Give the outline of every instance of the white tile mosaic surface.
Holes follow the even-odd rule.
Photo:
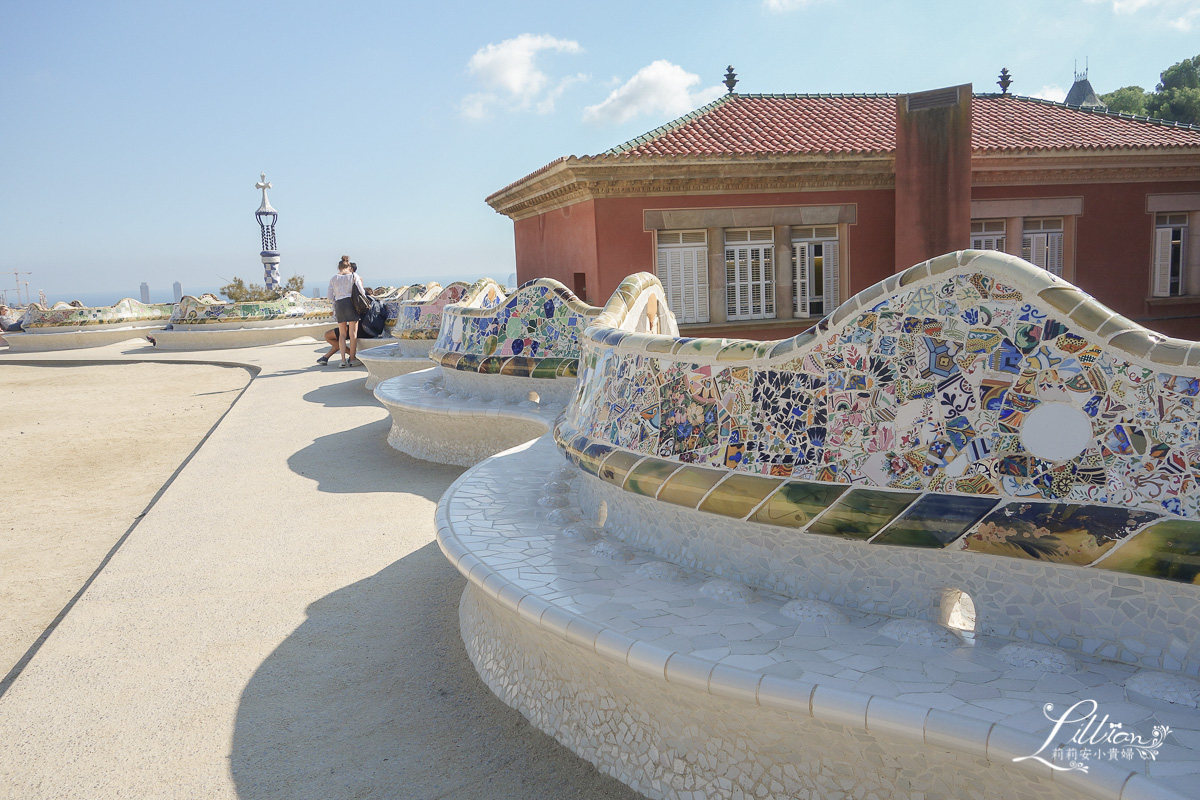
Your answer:
[[[1195,786],[1200,717],[1190,706],[1136,698],[1123,688],[1136,667],[1076,653],[1079,669],[1068,673],[1013,666],[999,656],[1008,641],[986,632],[948,649],[899,642],[882,634],[891,617],[843,602],[858,593],[867,566],[890,570],[884,580],[898,592],[906,592],[908,563],[857,565],[824,553],[825,585],[846,587],[826,598],[848,619],[845,624],[814,614],[799,622],[781,612],[791,598],[764,584],[745,604],[700,591],[715,576],[695,568],[696,529],[685,524],[675,540],[679,553],[649,552],[654,543],[628,535],[638,521],[605,495],[607,522],[597,535],[580,523],[551,523],[548,517],[568,509],[544,509],[537,501],[562,491],[549,485],[570,475],[548,436],[483,463],[452,485],[438,508],[439,544],[471,582],[462,604],[463,635],[477,668],[496,693],[573,750],[651,797],[1186,797]],[[1110,718],[1147,735],[1159,723],[1172,729],[1156,761],[1097,762],[1088,773],[1056,773],[1027,761],[1015,766],[1010,758],[1034,752],[1052,727],[1041,711],[1045,703],[1067,708],[1082,698],[1093,698]],[[599,481],[579,475],[568,496],[585,519],[596,519],[598,491],[580,506],[581,489]],[[1004,592],[1006,573],[979,575],[979,589]],[[1055,566],[975,557],[974,562],[1020,569]],[[602,543],[633,551],[629,561],[615,560],[594,548]],[[729,538],[757,535],[747,527],[720,520]],[[761,548],[756,568],[770,575],[770,548]],[[798,570],[822,553],[809,551],[788,568]],[[666,561],[681,567],[679,572],[644,566]],[[1048,584],[1036,590],[1045,598],[1058,589]],[[882,559],[899,548],[878,548]],[[1145,598],[1131,590],[1129,603]]]
[[[474,396],[484,400],[525,401],[533,393],[538,396],[540,404],[555,407],[555,414],[562,411],[576,391],[577,381],[575,377],[550,379],[476,373],[467,371],[443,369],[443,384],[446,391],[454,394]]]
[[[868,612],[942,622],[942,594],[949,588],[965,591],[975,603],[978,630],[990,636],[1023,640],[1142,666],[1200,674],[1200,595],[1193,586],[1126,574],[959,551],[875,546],[768,525],[743,523],[626,492],[587,474],[577,480],[584,517],[594,517],[602,503],[607,511],[606,530],[631,545],[693,568],[793,597],[812,598]]]
[[[443,385],[441,368],[435,367],[383,380],[374,390],[377,400],[388,409],[393,421],[388,438],[389,444],[400,451],[425,460],[462,466],[473,465],[496,453],[545,434],[562,408],[551,404],[542,405],[525,400],[484,400],[479,397],[451,392]]]
[[[380,383],[390,378],[431,368],[432,364],[428,357],[428,353],[431,343],[427,340],[401,340],[359,351],[358,357],[369,371],[364,388],[373,389]]]

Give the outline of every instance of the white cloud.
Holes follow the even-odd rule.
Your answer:
[[[583,74],[554,79],[539,67],[537,61],[540,53],[547,51],[577,54],[584,51],[576,41],[525,33],[497,44],[488,44],[478,50],[468,61],[467,72],[482,84],[485,90],[465,96],[459,105],[464,117],[483,119],[494,109],[525,110],[532,108],[539,113],[550,113],[556,100],[568,86],[586,78]]]
[[[1169,23],[1170,27],[1185,33],[1192,31],[1196,20],[1200,19],[1200,8],[1193,8],[1188,10],[1178,18]]]
[[[591,122],[622,123],[642,114],[663,114],[682,115],[719,97],[725,89],[720,85],[694,91],[689,89],[700,82],[699,76],[685,71],[682,67],[665,60],[657,60],[640,70],[625,83],[617,88],[601,103],[585,108],[584,119]]]
[[[1086,0],[1092,4],[1110,5],[1113,14],[1131,16],[1145,12],[1159,22],[1166,21],[1169,26],[1181,32],[1190,32],[1193,28],[1195,21],[1200,18],[1200,7],[1197,7],[1197,0]]]
[[[538,100],[535,107],[537,112],[541,114],[549,113],[553,110],[555,102],[570,85],[587,80],[588,76],[581,73],[562,78],[553,88],[546,92],[542,98]]]
[[[1068,91],[1054,84],[1043,86],[1039,91],[1032,94],[1031,97],[1058,102],[1063,102]]]
[[[763,7],[768,11],[776,13],[784,13],[804,8],[821,0],[763,0]]]
[[[1093,5],[1105,5],[1110,7],[1112,12],[1121,16],[1131,17],[1138,13],[1151,24],[1165,24],[1184,34],[1189,34],[1200,20],[1200,6],[1196,0],[1086,0]]]

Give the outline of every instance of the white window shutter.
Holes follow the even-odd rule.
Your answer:
[[[749,244],[726,247],[727,315],[728,319],[757,319],[774,317],[774,249],[773,245]]]
[[[738,314],[737,293],[737,268],[736,261],[737,253],[736,249],[727,247],[725,252],[726,264],[726,310],[727,318],[736,318]]]
[[[1063,273],[1063,234],[1059,232],[1047,234],[1046,252],[1046,269],[1056,276],[1062,277]]]
[[[751,302],[751,273],[750,252],[749,248],[739,248],[737,256],[738,286],[738,314],[744,318],[749,318],[752,313]]]
[[[681,286],[680,297],[682,312],[676,315],[683,322],[708,322],[707,273],[707,248],[691,248],[679,249]]]
[[[708,251],[707,246],[696,250],[696,261],[695,265],[696,273],[696,296],[697,322],[709,322],[708,260]]]
[[[811,264],[809,256],[809,244],[798,242],[793,244],[795,257],[795,271],[793,277],[796,294],[796,303],[795,312],[798,316],[805,317],[810,316],[810,308]]]
[[[659,248],[657,251],[657,275],[663,287],[668,300],[669,307],[675,312],[676,308],[675,302],[672,298],[674,276],[671,263],[672,250],[665,248]]]
[[[680,284],[678,294],[679,311],[671,308],[680,322],[693,322],[695,315],[695,253],[693,248],[682,248],[677,251],[676,257],[679,263],[679,270]]]
[[[1171,272],[1171,258],[1172,228],[1158,228],[1155,232],[1155,246],[1153,284],[1153,295],[1157,297],[1165,297],[1170,296]]]
[[[839,245],[838,241],[826,241],[824,245],[823,269],[824,273],[824,312],[827,316],[837,308],[840,302],[840,266]]]
[[[1185,267],[1188,257],[1188,229],[1185,227],[1180,230],[1180,274],[1178,294],[1181,295],[1187,294],[1188,290],[1185,279],[1186,272]]]
[[[774,245],[762,247],[763,267],[763,302],[764,316],[768,318],[775,318],[775,276]]]

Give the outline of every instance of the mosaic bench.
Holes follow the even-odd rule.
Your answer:
[[[277,300],[253,302],[231,302],[184,296],[176,306],[170,320],[170,328],[153,334],[154,346],[164,350],[222,349],[264,345],[283,342],[302,337],[310,337],[323,340],[324,332],[335,325],[331,303],[325,298],[308,298],[294,291]]]
[[[443,287],[433,284],[437,291],[417,299],[396,303],[396,319],[391,329],[392,341],[383,344],[361,359],[369,371],[364,387],[371,390],[383,380],[430,367],[429,352],[438,335],[444,308],[453,303],[467,307],[493,308],[505,298],[504,290],[492,279],[485,278],[471,285],[461,282],[455,282]]]
[[[562,284],[550,278],[539,278],[525,283],[498,305],[490,308],[453,306],[444,309],[438,336],[428,357],[443,368],[445,385],[452,391],[480,396],[485,399],[526,399],[532,392],[542,401],[562,404],[568,401],[575,388],[580,336],[587,325],[600,313],[601,309],[584,303]]]
[[[601,309],[583,303],[561,284],[551,279],[538,279],[524,284],[493,308],[450,305],[443,308],[439,334],[429,358],[438,367],[432,372],[414,372],[384,380],[375,387],[375,396],[389,411],[394,421],[388,438],[393,447],[428,460],[465,466],[544,433],[574,392],[580,334]]]
[[[12,351],[39,351],[93,347],[144,337],[145,331],[162,328],[167,323],[174,307],[170,304],[144,304],[126,297],[110,307],[76,307],[63,303],[57,303],[50,309],[35,303],[29,306],[22,318],[22,332],[5,333],[5,337]]]
[[[425,284],[414,284],[402,287],[376,287],[373,296],[384,303],[387,310],[387,327],[390,332],[399,318],[401,305],[412,302],[424,302],[438,294],[442,288],[436,281]]]
[[[1200,539],[1193,473],[1200,465],[1195,397],[1200,391],[1200,347],[1151,334],[1049,274],[1008,256],[967,251],[923,263],[854,297],[810,331],[780,343],[685,339],[632,331],[630,306],[658,282],[649,274],[629,278],[583,338],[579,394],[554,429],[559,458],[548,437],[483,463],[460,478],[439,505],[439,543],[469,582],[459,612],[468,653],[493,692],[576,752],[650,797],[795,796],[1190,797],[1200,768],[1200,624]],[[1142,748],[1084,751],[1069,740],[1081,725],[1055,726],[1049,716],[1085,703],[1139,737]]]

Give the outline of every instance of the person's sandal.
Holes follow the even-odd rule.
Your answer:
[[[329,360],[327,356],[322,357],[318,358],[316,363],[319,365],[324,366],[328,365]]]

